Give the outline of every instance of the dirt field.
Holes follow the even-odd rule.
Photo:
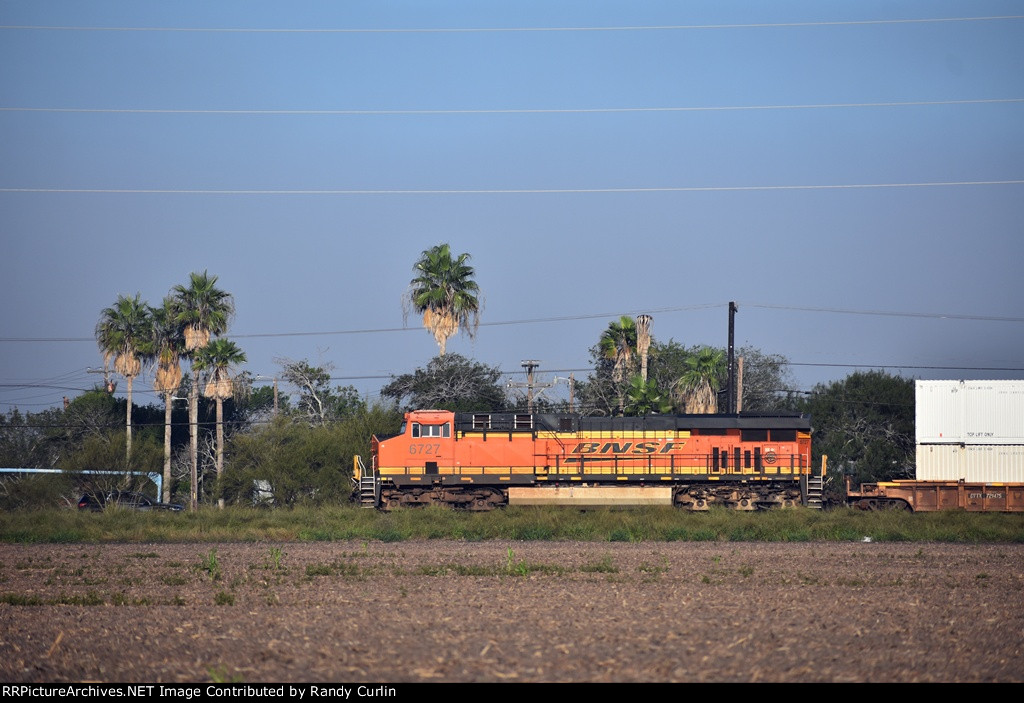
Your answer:
[[[471,543],[426,541],[390,543],[103,545],[0,545],[0,678],[5,682],[413,682],[750,682],[1024,682],[1024,545],[978,545],[855,543],[769,544],[743,543]]]

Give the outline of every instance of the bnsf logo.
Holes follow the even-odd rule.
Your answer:
[[[668,442],[659,447],[659,442],[639,442],[635,443],[629,442],[622,443],[614,442],[581,442],[572,450],[571,454],[665,454],[680,450],[685,443]]]

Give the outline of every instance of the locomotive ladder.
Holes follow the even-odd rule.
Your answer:
[[[360,506],[364,508],[376,508],[379,502],[380,496],[380,483],[379,478],[373,470],[368,471],[362,461],[361,457],[357,457],[360,477],[358,485]]]
[[[822,509],[823,505],[823,491],[824,477],[819,475],[817,476],[812,475],[806,477],[806,507],[814,509]]]

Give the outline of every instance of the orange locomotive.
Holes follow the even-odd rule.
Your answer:
[[[616,505],[674,505],[692,510],[706,510],[714,503],[741,510],[808,505],[820,508],[821,475],[811,468],[810,421],[806,415],[656,415],[641,417],[597,418],[564,413],[458,413],[434,410],[407,412],[399,435],[373,438],[370,466],[355,458],[356,497],[363,505],[384,508],[432,504],[482,511],[507,504]]]

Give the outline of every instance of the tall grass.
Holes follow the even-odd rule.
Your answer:
[[[751,513],[716,509],[703,513],[686,513],[673,508],[593,509],[515,506],[486,513],[468,513],[432,507],[384,513],[346,506],[268,510],[236,507],[224,509],[204,508],[195,513],[138,513],[122,510],[86,514],[71,510],[0,512],[0,541],[12,543],[193,542],[371,540],[389,542],[418,539],[485,540],[557,540],[611,542],[712,541],[755,542],[860,541],[929,541],[971,543],[991,542],[1024,543],[1024,515],[954,511],[916,514],[896,512],[867,513],[851,509],[821,511],[794,509]]]

